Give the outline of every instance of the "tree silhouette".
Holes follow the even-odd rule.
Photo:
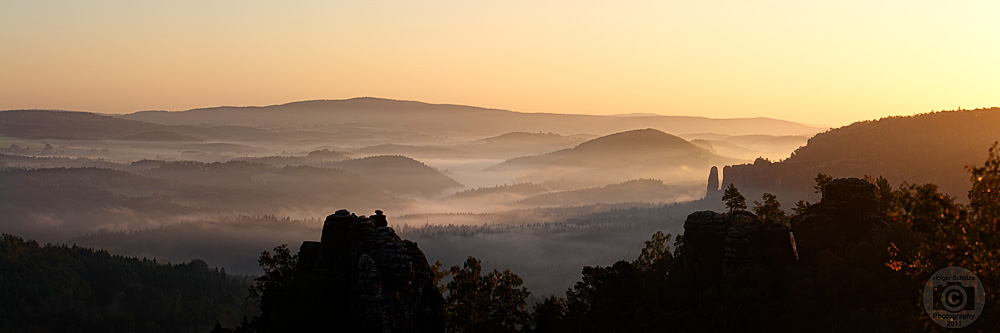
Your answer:
[[[567,313],[567,301],[563,298],[552,295],[536,303],[532,314],[533,330],[539,332],[555,332],[560,331],[567,325],[564,321]]]
[[[672,263],[672,256],[668,243],[672,235],[665,234],[661,231],[657,231],[652,236],[650,240],[645,242],[645,246],[641,251],[639,256],[632,264],[643,270],[654,270],[658,264]]]
[[[866,174],[865,179],[876,186],[876,198],[879,212],[882,214],[886,214],[892,205],[894,198],[894,194],[891,185],[887,179],[881,176],[874,178]]]
[[[667,244],[672,236],[658,231],[651,238],[634,261],[621,260],[610,266],[587,266],[583,268],[581,280],[576,283],[573,288],[567,291],[566,312],[562,331],[580,332],[639,331],[662,330],[663,306],[673,302],[671,295],[676,289],[671,288],[669,279],[671,270],[675,265],[680,241],[675,242],[675,248],[672,252]],[[540,322],[537,326],[540,331],[543,326]]]
[[[989,156],[983,167],[968,167],[971,173],[972,187],[968,193],[971,208],[978,218],[986,220],[991,222],[995,225],[1000,215],[1000,191],[996,190],[1000,187],[1000,142],[994,142],[989,151]]]
[[[526,299],[530,293],[524,286],[521,278],[507,269],[502,272],[495,270],[482,276],[481,262],[470,255],[462,267],[455,265],[450,270],[453,279],[447,284],[448,290],[445,307],[448,316],[447,329],[452,332],[508,332],[530,327],[530,316],[526,309]]]
[[[971,270],[988,286],[1000,279],[1000,237],[996,236],[999,230],[997,224],[1000,206],[1000,157],[997,142],[990,149],[988,158],[983,167],[969,167],[972,184],[969,194],[969,206],[958,203],[956,199],[940,192],[935,184],[913,185],[902,184],[893,194],[893,205],[887,214],[894,222],[895,227],[909,231],[904,237],[898,237],[889,248],[890,259],[886,265],[893,270],[906,272],[913,280],[912,287],[919,290],[934,271],[946,266],[958,266]],[[1000,316],[996,312],[986,310],[974,324],[981,328],[1000,326]],[[986,287],[986,309],[1000,307],[1000,293],[994,288]]]
[[[775,222],[784,224],[788,222],[788,215],[781,209],[781,205],[776,196],[770,193],[763,193],[762,198],[765,202],[754,201],[753,211],[762,222]]]
[[[832,181],[834,177],[822,173],[818,173],[814,180],[815,180],[816,184],[814,187],[814,192],[822,194],[825,189],[826,185]]]
[[[107,251],[75,246],[57,245],[40,245],[35,241],[0,233],[0,332],[208,332],[218,321],[232,326],[238,324],[241,317],[253,315],[255,304],[245,299],[250,280],[244,277],[229,275],[199,259],[177,264],[164,263],[153,260],[112,255]]]
[[[800,199],[800,200],[796,202],[795,207],[791,208],[795,213],[795,215],[798,215],[804,213],[812,204],[807,201]]]
[[[254,284],[250,289],[250,297],[258,299],[268,290],[275,292],[286,288],[291,284],[294,277],[297,260],[297,255],[292,255],[286,243],[273,248],[273,254],[269,251],[263,251],[258,259],[258,264],[263,269],[264,274],[254,279]]]
[[[734,185],[730,183],[723,195],[722,199],[725,203],[730,212],[741,211],[745,211],[747,207],[745,198]]]

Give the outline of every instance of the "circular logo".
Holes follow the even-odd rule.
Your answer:
[[[953,266],[944,268],[934,273],[926,283],[923,294],[923,302],[925,310],[933,321],[944,327],[951,328],[960,328],[968,326],[978,318],[985,303],[985,292],[983,284],[975,274],[965,268]]]

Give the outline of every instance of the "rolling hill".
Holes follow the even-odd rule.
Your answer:
[[[819,196],[810,190],[817,172],[839,177],[884,176],[894,187],[904,181],[913,184],[935,183],[945,192],[965,201],[970,179],[964,167],[985,162],[989,146],[1000,139],[1000,108],[936,112],[902,117],[890,117],[877,120],[859,122],[819,134],[809,140],[807,145],[796,150],[789,158],[775,163],[759,160],[752,164],[728,166],[723,169],[723,185],[733,183],[750,198],[758,198],[761,192],[780,193],[787,197],[781,200],[790,203],[800,198],[815,201]]]
[[[450,188],[459,188],[464,186],[438,171],[418,161],[408,157],[395,155],[380,155],[342,161],[330,164],[335,167],[359,174],[376,186],[398,194],[416,194],[426,196],[436,195]]]
[[[580,134],[567,136],[554,133],[545,133],[511,132],[496,136],[480,139],[464,144],[456,145],[454,148],[496,158],[510,158],[521,156],[541,154],[572,147],[587,140],[595,138],[597,136]]]
[[[349,154],[344,152],[323,149],[312,151],[303,156],[299,155],[283,156],[240,157],[233,160],[238,161],[244,161],[254,163],[259,163],[266,164],[278,167],[293,166],[310,166],[328,168],[333,168],[332,163],[344,160],[349,159]]]
[[[274,139],[281,133],[271,130],[253,128],[242,126],[219,126],[213,127],[164,125],[86,112],[45,110],[10,110],[0,112],[0,135],[17,138],[32,139],[95,140],[162,141],[173,142],[202,141],[208,139],[229,139],[233,140],[260,139]]]
[[[63,241],[70,237],[100,230],[127,230],[147,228],[200,216],[232,214],[273,214],[278,212],[286,216],[311,216],[329,212],[331,205],[356,207],[367,210],[378,208],[389,209],[405,205],[409,201],[375,185],[358,174],[342,170],[297,166],[279,168],[264,164],[237,162],[220,163],[141,161],[127,167],[129,171],[94,168],[0,169],[0,229],[47,241]]]
[[[650,178],[661,179],[670,183],[700,179],[713,163],[731,163],[737,160],[714,154],[678,137],[653,129],[644,129],[623,132],[605,136],[584,142],[574,147],[540,155],[515,158],[485,169],[492,172],[520,173],[524,175],[519,180],[539,182],[546,181],[564,181],[592,186],[623,182],[631,179]]]
[[[124,118],[168,125],[229,125],[274,128],[316,128],[328,125],[346,126],[352,124],[385,130],[392,129],[438,136],[467,136],[498,135],[510,132],[552,132],[564,134],[587,133],[603,135],[639,128],[649,127],[672,133],[727,133],[732,134],[812,135],[824,129],[791,122],[766,118],[716,119],[697,117],[649,115],[631,116],[601,116],[518,112],[457,105],[439,104],[372,98],[355,98],[344,100],[320,100],[296,102],[279,105],[246,107],[214,107],[175,112],[161,111],[143,111],[121,116]]]
[[[715,133],[707,133],[705,134],[690,134],[681,136],[687,140],[720,155],[749,160],[761,157],[773,160],[780,160],[788,157],[791,152],[807,143],[809,137],[805,136],[746,135],[731,136]]]
[[[161,136],[169,135],[174,139],[178,138],[176,132],[170,130],[174,127],[140,121],[118,118],[91,113],[66,111],[42,110],[13,110],[0,112],[0,135],[20,138],[41,139],[116,139],[120,138],[153,136],[157,133]],[[179,138],[197,139],[192,137],[181,136]]]

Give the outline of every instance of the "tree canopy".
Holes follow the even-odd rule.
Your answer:
[[[519,276],[506,269],[502,272],[495,270],[482,276],[481,261],[470,256],[461,267],[457,265],[450,268],[451,281],[447,283],[447,293],[445,309],[448,317],[447,330],[454,332],[509,332],[531,327],[531,318],[526,308],[526,299],[530,293],[522,286],[523,282]]]
[[[747,207],[745,198],[734,185],[730,183],[724,192],[722,199],[724,201],[727,208],[731,212],[740,211],[744,211]]]
[[[770,193],[763,193],[762,196],[763,203],[755,200],[753,210],[754,214],[763,222],[774,222],[784,224],[788,224],[788,215],[781,209],[781,205],[776,196]]]
[[[246,300],[249,278],[227,275],[224,270],[212,269],[202,259],[180,264],[160,263],[155,260],[124,257],[110,254],[106,251],[73,246],[57,245],[40,246],[37,242],[4,233],[0,239],[0,331],[44,331],[59,332],[80,331],[103,332],[208,332],[218,321],[233,327],[247,316],[253,316],[255,304]]]

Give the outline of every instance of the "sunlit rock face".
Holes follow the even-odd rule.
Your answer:
[[[877,213],[876,186],[864,180],[856,178],[840,178],[832,181],[824,187],[822,200],[817,204],[810,206],[808,210],[792,219],[791,224],[795,237],[800,261],[809,262],[816,258],[824,249],[839,249],[848,244],[860,242],[875,226],[887,224]]]
[[[392,228],[388,227],[385,215],[357,216],[344,209],[326,217],[320,242],[304,241],[299,250],[295,278],[285,293],[262,296],[262,321],[268,328],[285,329],[378,332],[440,332],[444,330],[444,300],[433,281],[434,276],[425,256],[415,242],[400,239]]]

